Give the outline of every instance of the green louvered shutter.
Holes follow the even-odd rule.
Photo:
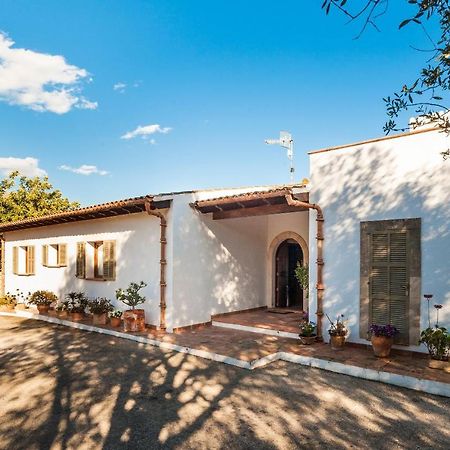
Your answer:
[[[371,233],[370,253],[369,297],[370,305],[370,322],[377,324],[392,324],[400,330],[400,335],[396,338],[396,342],[402,344],[408,344],[409,338],[409,296],[408,247],[407,231],[386,231]]]

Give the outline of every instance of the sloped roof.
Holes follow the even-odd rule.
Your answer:
[[[76,209],[68,211],[37,217],[30,218],[12,222],[0,224],[0,232],[11,231],[29,228],[39,227],[49,225],[58,224],[116,216],[141,212],[145,212],[145,200],[146,196],[141,196],[132,198],[109,202]],[[170,200],[154,202],[155,209],[166,208],[170,206]]]

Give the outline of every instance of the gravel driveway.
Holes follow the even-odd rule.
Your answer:
[[[124,340],[27,319],[0,317],[0,447],[8,449],[151,449],[155,448],[208,449],[374,448],[379,449],[416,448],[442,449],[450,447],[450,399],[443,398],[283,362],[278,362],[252,372],[178,353],[172,353]]]

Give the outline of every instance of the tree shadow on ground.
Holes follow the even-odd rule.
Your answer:
[[[449,441],[448,416],[450,400],[318,370],[280,362],[252,372],[179,353],[165,352],[159,349],[103,335],[18,318],[0,318],[0,429],[3,447],[14,449],[87,448],[91,449],[140,448],[268,448],[350,448],[445,448]]]

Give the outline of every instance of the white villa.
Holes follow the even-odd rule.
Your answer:
[[[115,290],[134,281],[145,281],[148,285],[144,291],[148,301],[144,304],[148,324],[171,332],[179,328],[209,323],[214,315],[267,307],[304,309],[317,324],[324,339],[328,339],[326,314],[334,319],[342,313],[349,322],[351,342],[366,343],[368,326],[372,323],[391,323],[401,330],[397,343],[411,350],[418,350],[419,331],[429,323],[423,293],[432,293],[434,301],[444,305],[440,315],[441,324],[450,327],[450,161],[444,161],[441,153],[450,147],[450,138],[434,129],[418,128],[407,133],[310,152],[310,182],[305,185],[264,186],[165,193],[112,202],[48,216],[0,225],[2,249],[0,289],[5,292],[48,289],[62,296],[71,290],[84,291],[90,296],[106,296],[122,309],[115,299]],[[310,289],[309,300],[295,281],[293,273],[297,261],[310,264]]]

